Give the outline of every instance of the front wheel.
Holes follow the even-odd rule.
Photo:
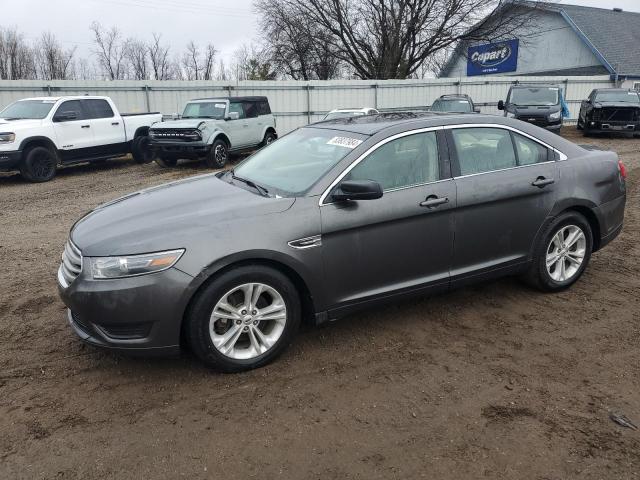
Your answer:
[[[21,175],[28,181],[36,183],[49,181],[55,177],[57,169],[57,155],[49,149],[41,146],[37,146],[27,150],[24,154],[24,159],[20,169]]]
[[[131,146],[131,151],[134,161],[139,164],[144,164],[152,162],[154,158],[154,153],[149,144],[149,136],[140,136],[133,139]]]
[[[554,219],[550,224],[536,247],[531,267],[525,278],[531,284],[540,290],[552,292],[568,288],[580,278],[589,263],[593,245],[592,229],[584,216],[576,212],[567,212]]]
[[[275,359],[288,345],[299,326],[301,315],[300,301],[296,288],[286,276],[277,270],[259,265],[249,265],[232,269],[219,276],[199,293],[190,310],[186,325],[189,342],[194,354],[209,367],[225,372],[238,372],[263,366]]]
[[[213,168],[222,168],[226,165],[228,158],[228,146],[225,141],[219,139],[215,140],[208,155],[206,156],[205,161],[208,167]]]

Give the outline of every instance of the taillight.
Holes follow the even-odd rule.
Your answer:
[[[626,168],[622,161],[620,159],[618,162],[618,166],[620,174],[623,179],[626,179],[627,177],[627,173]]]

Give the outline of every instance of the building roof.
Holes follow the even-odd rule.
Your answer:
[[[600,8],[523,0],[508,0],[501,8],[508,8],[513,5],[534,7],[540,9],[559,13],[584,43],[594,54],[610,74],[615,75],[633,77],[640,77],[640,56],[637,52],[640,44],[640,13],[625,11],[615,8],[606,9]],[[453,64],[455,57],[461,52],[458,48],[441,71],[441,76],[446,75]]]

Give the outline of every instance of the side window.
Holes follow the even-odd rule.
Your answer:
[[[245,118],[245,112],[242,103],[230,103],[229,106],[229,113],[236,112],[239,114],[239,119],[241,119]]]
[[[547,161],[548,157],[548,153],[547,148],[530,139],[518,134],[513,133],[513,136],[518,158],[518,165],[529,165]]]
[[[114,113],[108,102],[106,100],[98,99],[88,99],[84,101],[87,112],[87,118],[93,119],[106,118],[110,118],[114,117]]]
[[[481,128],[463,128],[451,130],[459,162],[461,175],[467,175],[508,168],[516,166],[516,158],[509,130],[501,129],[479,127]]]
[[[269,105],[268,101],[263,101],[259,102],[259,115],[267,115],[271,114],[270,106]]]
[[[61,121],[79,120],[84,118],[82,106],[80,100],[69,100],[62,103],[58,108],[54,115],[54,119],[62,117],[69,115],[70,116],[75,115],[75,118],[62,119]]]
[[[349,172],[346,178],[352,180],[374,180],[382,186],[383,190],[387,190],[421,184],[439,180],[439,168],[437,144],[435,132],[425,132],[399,138],[383,145],[374,151]]]
[[[254,118],[258,116],[258,103],[256,102],[248,102],[244,103],[245,114],[247,118]]]

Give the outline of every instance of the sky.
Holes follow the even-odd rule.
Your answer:
[[[190,39],[205,47],[211,41],[219,52],[219,56],[229,63],[234,51],[245,43],[249,43],[258,36],[257,18],[252,8],[252,0],[35,0],[0,0],[0,5],[5,4],[0,17],[0,26],[16,26],[30,40],[35,40],[45,31],[53,32],[66,48],[77,46],[77,57],[92,55],[92,35],[88,27],[95,20],[107,27],[116,25],[124,36],[150,40],[154,32],[161,33],[165,42],[170,45],[174,55],[182,51]],[[606,8],[618,7],[631,11],[640,11],[640,0],[565,0],[560,3]]]

